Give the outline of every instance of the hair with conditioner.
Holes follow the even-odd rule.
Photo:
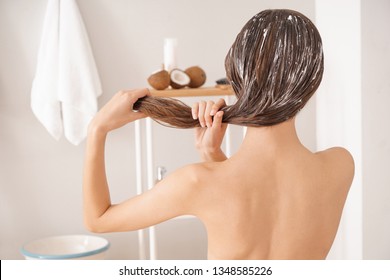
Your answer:
[[[321,37],[315,25],[305,16],[298,12],[290,10],[266,10],[257,14],[248,21],[237,36],[225,59],[226,74],[238,100],[234,104],[221,109],[224,113],[223,122],[239,125],[250,126],[271,126],[285,121],[295,116],[311,97],[317,89],[321,81],[323,72],[323,54]],[[146,114],[161,124],[178,128],[190,128],[199,126],[199,121],[193,119],[190,106],[176,99],[147,96],[137,101],[134,108]]]

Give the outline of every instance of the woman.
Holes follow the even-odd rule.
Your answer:
[[[305,148],[299,140],[295,128],[295,116],[317,89],[321,81],[323,70],[323,59],[321,38],[316,28],[310,20],[300,13],[289,10],[267,10],[259,13],[249,20],[238,35],[227,56],[225,63],[227,76],[237,96],[237,102],[228,107],[222,99],[217,102],[199,102],[191,108],[176,100],[151,97],[146,89],[118,92],[98,113],[89,126],[83,187],[85,222],[88,229],[95,232],[130,231],[154,225],[180,215],[195,215],[203,222],[208,234],[208,259],[325,259],[335,238],[343,207],[354,175],[354,162],[349,152],[342,148],[334,148],[314,153]],[[197,146],[205,162],[183,167],[165,178],[149,191],[117,205],[112,205],[105,173],[104,146],[108,132],[147,115],[164,124],[181,128],[196,127]],[[227,160],[220,148],[227,123],[249,126],[245,138],[237,153]]]

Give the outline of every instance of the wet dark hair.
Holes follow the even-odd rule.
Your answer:
[[[317,89],[321,81],[323,72],[323,54],[321,37],[315,25],[305,16],[298,12],[290,10],[266,10],[257,14],[248,21],[237,36],[225,59],[226,75],[237,97],[236,103],[220,109],[224,111],[223,122],[228,123],[247,126],[269,126],[283,122],[295,116],[311,97]],[[168,98],[146,97],[135,103],[135,109],[145,113],[156,121],[169,126],[180,128],[189,128],[199,126],[199,122],[192,119],[191,108],[179,100]]]

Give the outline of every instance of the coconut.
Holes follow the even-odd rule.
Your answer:
[[[159,90],[163,90],[167,88],[170,84],[170,76],[167,70],[159,70],[152,74],[147,80],[148,82],[154,89]]]
[[[190,82],[188,86],[192,88],[196,88],[200,87],[205,83],[206,79],[206,74],[204,70],[198,66],[194,66],[187,68],[185,71],[190,78],[191,81]]]
[[[170,71],[170,76],[171,84],[170,82],[171,87],[175,89],[179,89],[184,87],[188,85],[190,82],[191,81],[189,76],[183,71],[179,69],[174,69]]]

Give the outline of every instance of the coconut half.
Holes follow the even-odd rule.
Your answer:
[[[179,89],[184,87],[188,85],[190,82],[191,81],[189,75],[187,74],[183,71],[179,69],[172,69],[170,73],[170,83],[171,87],[175,89]]]

